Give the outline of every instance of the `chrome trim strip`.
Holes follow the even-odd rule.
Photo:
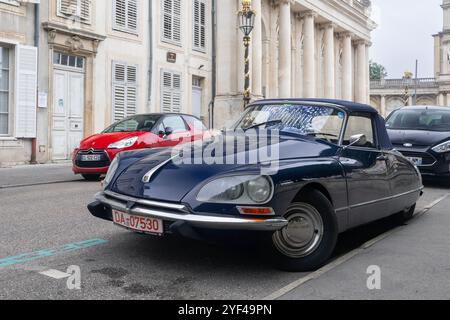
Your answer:
[[[149,209],[143,207],[137,206],[131,209],[127,208],[127,205],[106,197],[106,193],[100,192],[94,197],[98,201],[107,204],[114,209],[141,216],[157,218],[169,221],[184,221],[194,226],[212,229],[261,231],[277,231],[287,226],[288,222],[286,219],[282,218],[260,219],[249,219],[232,217],[212,216],[206,214],[196,215],[189,213],[173,213]]]
[[[153,168],[149,171],[143,176],[142,181],[144,183],[149,183],[152,177],[152,176],[178,156],[179,155],[175,156],[174,156],[165,161],[164,161]]]
[[[391,200],[404,196],[414,193],[423,191],[424,189],[424,187],[422,187],[408,192],[402,193],[397,195],[379,199],[358,204],[346,207],[344,207],[334,210],[337,212],[360,207],[377,203]]]

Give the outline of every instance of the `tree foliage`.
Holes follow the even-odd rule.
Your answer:
[[[374,81],[376,80],[380,80],[386,78],[388,75],[386,68],[382,65],[372,61],[371,59],[370,64],[370,80]]]

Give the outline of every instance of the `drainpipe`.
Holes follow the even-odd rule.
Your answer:
[[[209,125],[210,129],[214,128],[214,113],[216,93],[216,83],[217,79],[216,66],[216,61],[217,49],[216,45],[217,19],[217,5],[216,0],[212,0],[212,10],[211,14],[212,18],[212,79],[211,83],[212,93],[212,97],[211,101],[208,106],[209,116]]]
[[[147,91],[148,97],[147,103],[148,105],[151,101],[152,95],[152,91],[153,69],[153,16],[152,18],[153,12],[153,1],[149,1],[149,54],[149,60],[148,81],[148,93]]]
[[[38,49],[38,56],[39,58],[39,53],[40,31],[40,5],[39,3],[35,3],[34,10],[34,44]],[[32,138],[31,143],[32,143],[31,150],[31,156],[30,163],[33,164],[37,164],[37,138]],[[36,88],[37,93],[38,95],[39,79],[39,67],[37,70],[37,82],[38,84]],[[37,108],[37,100],[36,102],[36,110]],[[36,113],[36,117],[37,117],[37,111]],[[36,118],[36,123],[37,123],[37,119]]]

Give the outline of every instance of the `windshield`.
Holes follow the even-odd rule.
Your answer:
[[[321,106],[310,106],[291,104],[283,105],[264,105],[254,106],[247,109],[242,117],[234,127],[235,130],[247,130],[251,128],[258,128],[262,129],[267,128],[295,134],[308,135],[327,140],[334,143],[338,142],[345,118],[345,112],[336,108]]]
[[[404,109],[393,113],[387,121],[387,129],[408,130],[415,130],[438,131],[450,131],[450,111],[440,110],[410,110]]]
[[[145,131],[150,132],[154,127],[156,123],[157,123],[161,116],[157,115],[138,115],[125,119],[114,124],[102,132],[105,133],[109,133],[128,132]]]

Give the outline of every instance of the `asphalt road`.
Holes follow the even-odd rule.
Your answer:
[[[86,209],[86,205],[100,189],[100,184],[80,181],[44,184],[21,187],[7,187],[0,190],[0,299],[261,299],[307,274],[281,272],[272,268],[251,249],[242,249],[235,245],[205,243],[173,237],[161,238],[134,234],[92,217]],[[335,258],[347,253],[373,238],[396,227],[389,219],[345,233],[340,238]],[[68,290],[65,278],[59,280],[39,273],[48,270],[66,271],[68,267],[73,265],[81,267],[81,290]],[[450,186],[432,185],[426,188],[426,192],[419,204],[418,211],[450,191]]]

